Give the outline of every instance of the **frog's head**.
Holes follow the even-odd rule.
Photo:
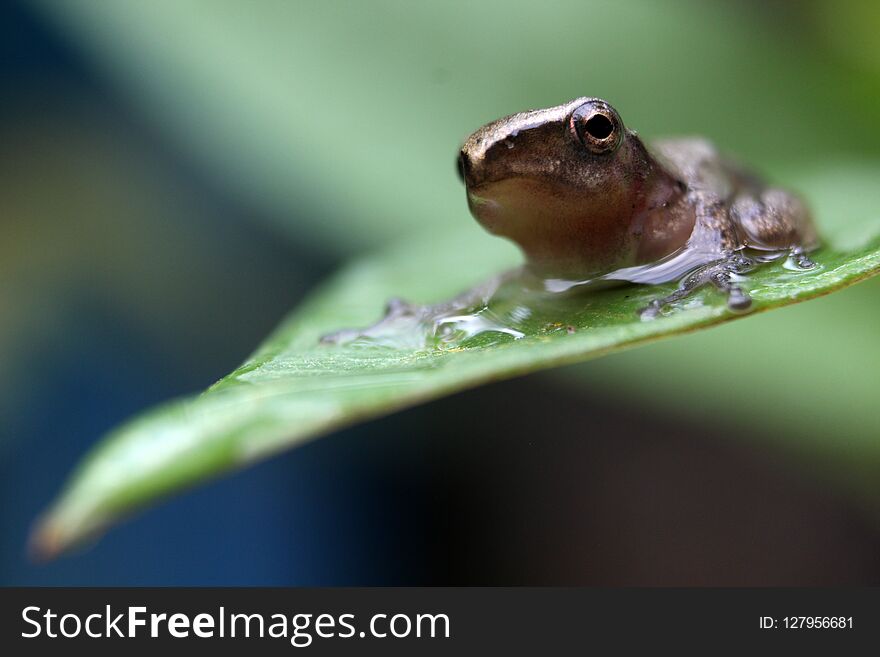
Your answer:
[[[470,211],[488,231],[511,239],[522,248],[531,267],[541,275],[580,278],[636,263],[642,212],[656,199],[660,170],[635,133],[627,130],[615,108],[598,98],[580,98],[556,107],[515,114],[495,121],[477,130],[464,142],[459,159],[460,172],[465,183]]]

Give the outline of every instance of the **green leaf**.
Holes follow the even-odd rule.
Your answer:
[[[92,535],[124,515],[199,481],[249,464],[337,428],[495,380],[578,361],[741,317],[727,310],[723,297],[705,289],[672,313],[651,321],[641,321],[636,310],[673,286],[625,286],[539,306],[524,325],[525,337],[516,340],[504,334],[484,333],[469,341],[427,347],[404,332],[394,346],[318,344],[321,335],[345,327],[366,326],[376,321],[388,297],[402,296],[419,303],[437,303],[518,262],[516,251],[506,243],[483,235],[476,228],[422,236],[347,267],[294,312],[247,362],[199,396],[164,405],[133,420],[107,436],[80,465],[63,494],[37,528],[33,543],[38,553],[49,557]],[[819,266],[811,271],[792,271],[777,263],[756,270],[745,284],[754,298],[753,313],[820,296],[880,272],[880,240],[875,222],[871,238],[855,237],[857,231],[839,229],[845,248],[831,244],[813,255]],[[516,299],[506,301],[510,311]]]

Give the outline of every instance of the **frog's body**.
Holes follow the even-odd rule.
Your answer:
[[[816,248],[818,241],[807,207],[796,197],[783,189],[768,187],[757,177],[746,172],[721,157],[711,143],[700,138],[663,140],[655,143],[654,148],[660,162],[684,185],[685,191],[680,202],[692,208],[696,218],[694,229],[688,239],[686,247],[717,254],[748,248],[771,251],[794,249],[802,252]]]
[[[617,281],[654,284],[681,280],[676,292],[652,302],[641,314],[648,318],[707,283],[725,293],[731,309],[746,309],[752,300],[736,283],[737,276],[755,267],[762,253],[766,256],[791,255],[798,267],[813,267],[806,254],[819,243],[807,207],[793,194],[771,186],[722,157],[709,142],[696,138],[661,140],[650,151],[635,133],[626,129],[615,109],[599,98],[579,98],[563,105],[515,114],[492,122],[473,133],[461,147],[459,167],[472,214],[488,231],[515,241],[526,256],[525,273],[553,292]],[[503,275],[437,307],[416,306],[400,301],[390,302],[385,320],[365,331],[343,331],[325,339],[331,342],[380,333],[385,323],[407,318],[417,321],[434,321],[451,313],[483,304],[504,280]]]
[[[755,264],[743,254],[746,249],[776,253],[791,251],[801,266],[812,266],[805,253],[817,245],[817,236],[805,205],[791,193],[764,185],[759,179],[721,157],[710,143],[698,138],[659,140],[650,151],[635,133],[626,129],[616,111],[601,99],[580,98],[560,106],[512,115],[488,124],[470,136],[461,149],[460,164],[472,213],[491,232],[510,238],[523,249],[529,270],[561,289],[560,282],[593,282],[600,280],[661,283],[687,276],[679,292],[652,305],[654,311],[706,282],[728,293],[732,308],[748,306],[748,296],[730,281],[732,277]]]

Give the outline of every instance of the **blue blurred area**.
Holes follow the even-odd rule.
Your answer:
[[[125,141],[123,148],[139,147],[133,157],[151,159],[196,197],[209,200],[210,216],[177,215],[179,238],[192,240],[173,248],[201,250],[203,255],[181,264],[180,287],[198,301],[199,316],[157,318],[160,331],[145,331],[119,306],[106,278],[96,279],[92,286],[74,285],[49,273],[50,282],[38,290],[47,295],[36,302],[50,307],[54,325],[13,345],[20,357],[2,373],[5,389],[0,445],[0,584],[52,585],[272,584],[353,582],[363,578],[363,557],[383,532],[382,521],[353,510],[347,501],[359,487],[372,485],[332,442],[320,443],[176,499],[119,528],[91,549],[49,565],[35,565],[25,557],[28,528],[68,475],[72,466],[99,436],[137,411],[163,400],[202,388],[237,364],[330,265],[313,252],[304,254],[245,218],[247,211],[205,180],[133,115],[121,100],[26,9],[13,2],[0,4],[1,92],[0,121],[9,131],[19,130],[17,107],[42,104],[47,95],[73,105],[98,106]],[[222,322],[221,337],[202,340],[200,329]],[[8,216],[0,218],[0,239],[15,239]],[[192,329],[179,340],[169,339],[179,323]],[[212,292],[190,282],[190,277],[215,283]],[[356,539],[361,547],[353,551],[346,546]],[[48,180],[45,194],[57,193]],[[26,239],[20,248],[34,248]]]

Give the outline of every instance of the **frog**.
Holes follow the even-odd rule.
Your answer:
[[[809,208],[795,193],[765,183],[762,178],[725,156],[707,139],[696,137],[659,139],[647,145],[634,130],[627,129],[615,107],[601,98],[582,97],[557,106],[513,114],[489,123],[468,136],[459,153],[459,169],[471,213],[489,232],[513,240],[524,253],[527,270],[547,281],[548,289],[560,290],[600,281],[659,284],[680,280],[680,286],[671,294],[657,298],[639,313],[648,319],[707,284],[725,294],[730,310],[748,310],[752,299],[736,280],[762,261],[789,254],[797,267],[808,270],[816,265],[807,255],[820,244]]]
[[[785,256],[800,270],[816,267],[809,255],[820,243],[809,208],[796,193],[768,184],[758,175],[721,153],[709,140],[701,137],[670,138],[644,142],[637,132],[626,127],[618,111],[608,101],[595,97],[580,97],[560,105],[511,114],[488,123],[471,134],[459,149],[457,167],[472,216],[490,233],[514,242],[523,253],[525,264],[438,306],[420,306],[395,298],[388,303],[384,319],[366,331],[343,331],[324,338],[330,342],[377,334],[391,322],[407,317],[422,322],[484,303],[512,275],[537,282],[549,292],[559,293],[624,284],[658,285],[678,281],[675,291],[657,297],[638,311],[643,320],[651,320],[707,285],[725,296],[728,309],[735,312],[747,312],[753,301],[741,284],[744,276],[762,263]]]

